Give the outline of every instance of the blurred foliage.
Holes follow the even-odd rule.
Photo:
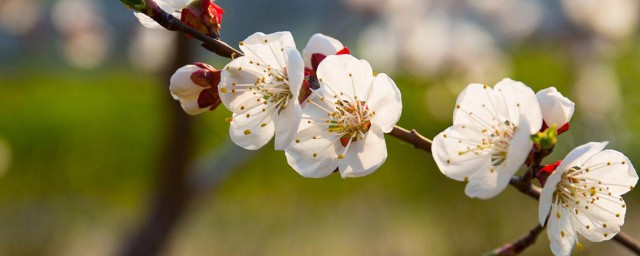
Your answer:
[[[138,74],[128,69],[114,67],[97,71],[79,73],[61,68],[42,69],[26,63],[14,72],[2,74],[0,113],[0,135],[7,139],[14,153],[10,170],[0,180],[0,255],[112,255],[147,207],[166,130],[163,112],[169,107],[162,102],[170,97],[165,82],[155,76]],[[274,151],[272,143],[259,151],[245,167],[235,172],[214,192],[200,196],[173,237],[166,255],[478,255],[525,235],[537,223],[537,202],[509,188],[498,197],[486,201],[466,198],[463,184],[440,175],[430,155],[387,135],[388,158],[385,164],[371,176],[355,179],[341,179],[337,174],[323,179],[304,179],[287,166],[284,154]],[[523,81],[536,91],[553,85],[570,98],[573,76],[568,58],[557,46],[522,46],[512,50],[514,69],[512,78]],[[640,83],[637,61],[640,57],[636,46],[614,61],[623,89],[623,123],[613,124],[621,129],[620,137],[610,138],[610,147],[624,152],[636,164],[640,163],[639,138],[640,119],[636,114],[640,109],[636,84]],[[396,75],[395,79],[403,94],[404,112],[398,125],[416,129],[428,137],[432,137],[450,125],[450,119],[437,119],[427,109],[428,89],[452,82],[450,77],[427,79]],[[225,119],[231,113],[221,108],[213,112],[196,117],[197,158],[229,142]],[[577,113],[570,131],[560,136],[558,147],[548,162],[561,158],[572,148],[587,142],[596,131],[587,131],[579,125],[584,117]],[[640,212],[636,190],[624,197],[630,206],[624,231],[640,239]],[[628,252],[614,242],[592,244],[581,238],[586,250],[577,255],[623,255]],[[550,253],[545,232],[525,255],[546,255]],[[457,92],[448,91],[441,107],[451,114]],[[456,81],[462,87],[470,81]],[[491,84],[497,81],[480,81]]]

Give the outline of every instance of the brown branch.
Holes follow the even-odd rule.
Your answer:
[[[428,139],[419,133],[414,129],[410,131],[406,129],[396,125],[393,129],[389,134],[397,138],[413,145],[415,148],[423,150],[431,154],[431,149],[432,141]]]
[[[625,233],[624,232],[620,232],[615,236],[613,237],[613,241],[614,240],[625,247],[626,248],[632,251],[637,255],[640,255],[640,243]]]
[[[521,178],[513,176],[511,179],[509,184],[513,186],[521,192],[537,200],[539,199],[541,192],[541,188],[538,187],[526,181],[522,181]]]
[[[221,40],[211,37],[199,32],[163,10],[152,0],[146,0],[149,10],[143,13],[151,18],[163,27],[171,31],[181,32],[190,36],[202,42],[202,46],[220,56],[232,59],[238,57],[243,56],[243,53],[237,50]]]
[[[509,256],[513,256],[519,254],[532,245],[536,242],[538,236],[542,231],[545,228],[538,223],[534,228],[530,230],[528,234],[524,236],[515,242],[506,244],[503,246],[488,254],[488,255]]]

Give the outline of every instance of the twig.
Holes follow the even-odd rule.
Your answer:
[[[529,182],[525,182],[521,181],[521,178],[513,176],[511,179],[509,184],[513,186],[521,192],[537,200],[539,199],[541,192],[541,188],[538,187],[534,185]]]
[[[615,236],[613,237],[613,241],[614,240],[633,252],[637,255],[640,255],[640,243],[632,238],[628,235],[622,232],[620,232]]]
[[[538,223],[534,228],[530,230],[528,234],[524,236],[515,242],[506,244],[487,255],[511,256],[517,255],[519,254],[532,245],[536,242],[538,236],[542,231],[545,228]]]
[[[415,129],[411,130],[410,131],[406,129],[396,125],[393,129],[389,134],[399,139],[412,144],[415,148],[423,150],[427,152],[431,153],[431,148],[432,142],[428,139],[422,135],[418,133]]]
[[[243,56],[243,53],[237,50],[221,40],[210,37],[194,29],[160,8],[153,0],[146,0],[149,10],[144,13],[155,21],[167,30],[181,32],[189,35],[202,42],[202,46],[220,56],[232,59],[238,57]]]

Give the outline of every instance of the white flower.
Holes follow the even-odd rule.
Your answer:
[[[572,101],[565,97],[554,87],[550,87],[543,90],[539,91],[536,95],[538,102],[539,102],[543,120],[544,120],[545,124],[549,127],[555,124],[557,127],[559,129],[568,124],[570,120],[574,113],[575,105]]]
[[[320,88],[314,91],[306,101],[303,110],[303,121],[294,142],[285,150],[287,161],[297,172],[306,177],[323,177],[329,175],[337,168],[343,177],[355,177],[367,175],[383,164],[387,155],[384,133],[390,132],[399,118],[402,110],[401,95],[394,82],[385,74],[374,76],[370,64],[363,60],[359,60],[350,55],[331,55],[322,61],[317,72]]]
[[[155,2],[161,9],[179,19],[180,19],[180,11],[192,0],[155,0]],[[140,21],[142,25],[148,28],[163,28],[159,24],[149,17],[143,13],[135,12],[134,14],[139,21]]]
[[[618,233],[624,222],[626,207],[621,195],[631,190],[638,180],[638,175],[627,157],[618,151],[610,150],[603,150],[608,142],[591,142],[576,148],[569,153],[555,171],[548,178],[541,194],[539,208],[539,222],[543,226],[548,215],[547,230],[552,252],[556,255],[569,255],[573,246],[577,243],[576,231],[589,240],[594,242],[598,242],[610,239]]]
[[[528,87],[522,83],[505,78],[493,88],[480,84],[471,84],[459,95],[453,117],[453,125],[435,137],[432,146],[433,157],[441,172],[450,178],[460,181],[468,181],[465,192],[468,196],[485,199],[493,197],[500,193],[508,184],[510,179],[525,161],[532,147],[531,135],[539,131],[542,121],[540,110],[534,92]]]
[[[295,43],[290,32],[278,32],[266,35],[259,32],[248,37],[240,46],[245,55],[230,62],[222,71],[222,79],[219,85],[219,95],[226,108],[233,112],[230,123],[230,135],[234,143],[246,149],[254,150],[260,148],[270,141],[275,132],[275,150],[282,150],[290,144],[298,129],[302,112],[298,99],[304,77],[304,65],[301,55],[295,48]]]
[[[207,64],[201,63],[197,63],[194,65],[187,65],[180,68],[173,74],[170,80],[170,91],[173,98],[180,101],[181,106],[185,112],[191,115],[197,115],[216,108],[220,103],[220,99],[217,92],[217,86],[220,81],[220,71]]]
[[[309,40],[306,46],[303,50],[302,54],[306,68],[313,70],[317,70],[319,64],[326,56],[342,54],[349,54],[350,52],[348,48],[347,48],[338,40],[320,33],[315,33]]]

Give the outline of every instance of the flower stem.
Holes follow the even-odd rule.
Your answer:
[[[146,0],[149,9],[143,13],[151,18],[163,27],[171,31],[181,32],[190,36],[202,42],[202,46],[220,56],[232,59],[238,57],[243,56],[243,53],[237,50],[221,40],[210,37],[200,32],[185,24],[181,21],[163,10],[152,0]]]

